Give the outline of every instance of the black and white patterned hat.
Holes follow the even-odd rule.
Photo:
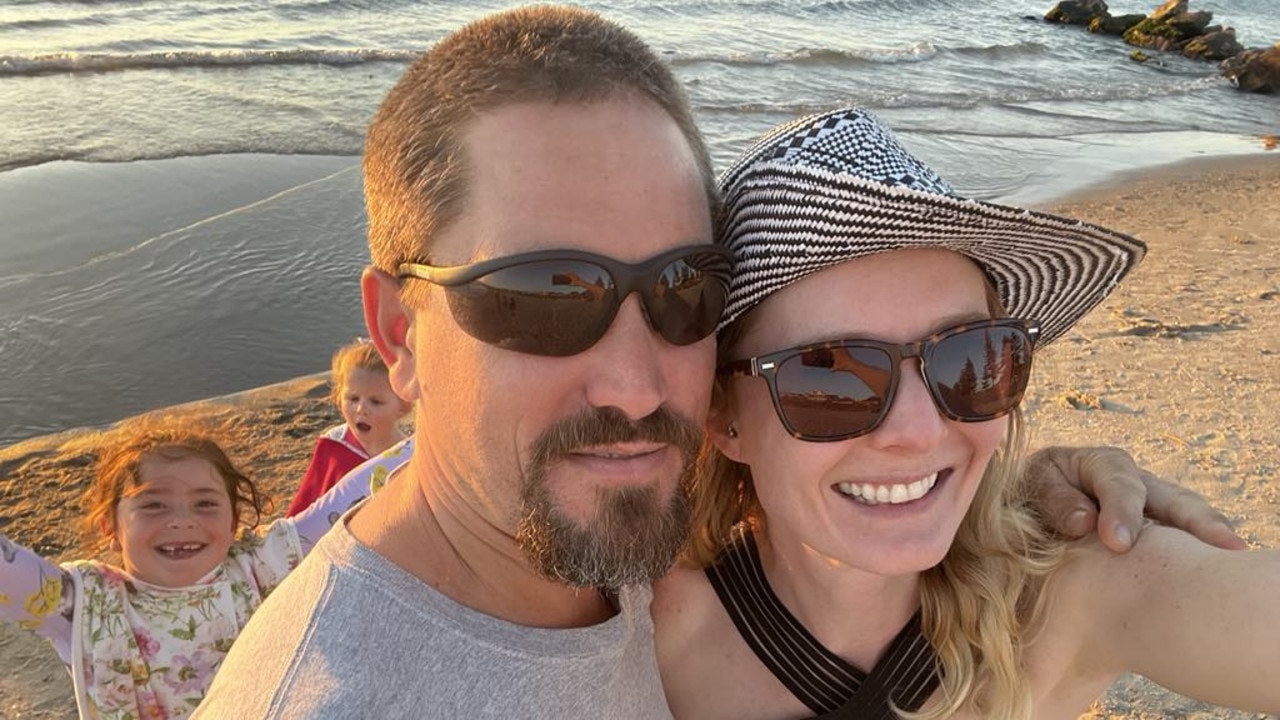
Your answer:
[[[721,240],[733,253],[734,271],[720,330],[776,291],[813,272],[861,256],[907,248],[940,247],[966,255],[984,269],[1010,315],[1041,323],[1040,345],[1055,340],[1098,304],[1143,257],[1147,246],[1133,237],[1076,220],[963,198],[926,165],[910,155],[880,121],[863,110],[846,108],[796,120],[769,133],[722,175],[719,185],[725,201]]]

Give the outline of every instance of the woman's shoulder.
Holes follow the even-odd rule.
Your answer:
[[[701,608],[709,606],[708,602],[717,599],[703,569],[681,561],[665,576],[654,583],[653,588],[654,596],[652,608],[655,621],[668,620],[673,622],[684,621],[698,613]]]
[[[669,659],[685,655],[687,650],[696,647],[707,638],[715,638],[726,629],[720,625],[728,620],[720,607],[720,602],[703,569],[682,562],[654,584],[654,598],[651,606],[657,647],[660,658],[665,654]]]

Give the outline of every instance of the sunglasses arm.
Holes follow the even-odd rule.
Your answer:
[[[760,364],[757,357],[723,363],[717,370],[717,374],[731,376],[760,377],[763,371],[775,368],[775,363],[771,361]]]

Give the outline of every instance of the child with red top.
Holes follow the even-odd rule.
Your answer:
[[[387,368],[371,342],[362,338],[339,348],[332,358],[333,400],[340,410],[345,422],[325,430],[319,438],[310,464],[297,492],[286,513],[289,518],[305,509],[331,488],[348,472],[369,458],[378,455],[403,439],[404,435],[398,425],[400,419],[409,412],[410,405],[396,396],[390,385]]]

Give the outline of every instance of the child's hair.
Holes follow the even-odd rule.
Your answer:
[[[255,528],[267,510],[265,498],[250,479],[238,469],[214,439],[211,430],[196,421],[173,417],[141,417],[123,423],[106,438],[99,453],[94,479],[83,499],[85,545],[96,554],[108,550],[114,533],[103,533],[103,527],[115,527],[117,508],[122,497],[139,482],[139,466],[146,457],[155,456],[172,461],[193,457],[201,458],[212,464],[224,482],[237,523]],[[252,510],[252,523],[245,523],[245,517]]]
[[[388,369],[373,343],[369,339],[359,338],[339,348],[333,355],[331,369],[331,398],[335,404],[341,404],[344,382],[350,370],[361,369],[380,372],[385,375],[389,373]]]

